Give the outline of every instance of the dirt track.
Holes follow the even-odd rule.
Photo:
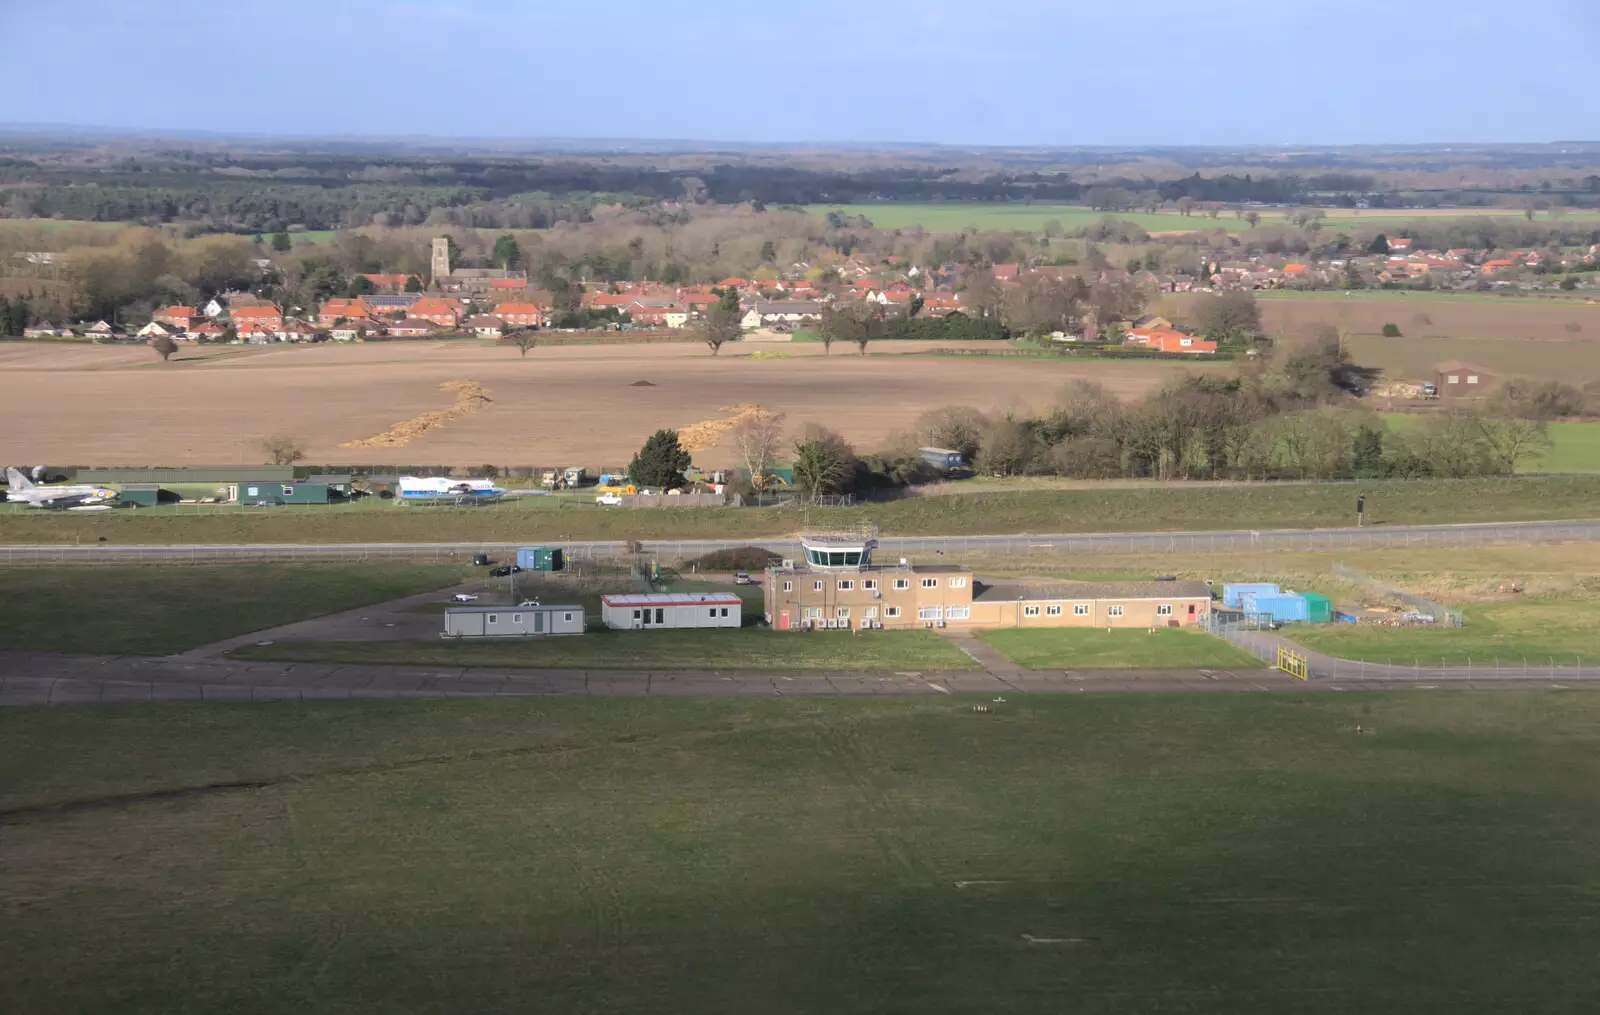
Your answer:
[[[928,408],[960,403],[986,410],[1043,405],[1072,378],[1092,378],[1126,399],[1147,392],[1188,364],[1073,363],[1004,358],[904,356],[930,348],[922,343],[881,343],[868,358],[840,349],[825,357],[819,344],[747,343],[713,358],[699,345],[540,347],[522,360],[514,349],[483,343],[455,341],[350,345],[186,348],[165,365],[147,348],[36,344],[0,344],[0,418],[10,458],[18,462],[83,465],[260,463],[259,439],[280,432],[299,438],[313,463],[552,464],[623,465],[650,431],[717,418],[720,405],[755,403],[787,413],[790,423],[823,422],[868,449]],[[383,432],[397,421],[451,405],[439,385],[452,380],[472,380],[486,387],[492,402],[396,448],[341,448],[339,444]],[[731,465],[733,452],[725,445],[696,456],[702,465]],[[785,359],[749,359],[757,348],[783,351]]]

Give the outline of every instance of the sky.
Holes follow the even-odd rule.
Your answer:
[[[800,3],[488,0],[0,0],[0,69],[8,83],[0,121],[293,136],[408,135],[499,138],[584,137],[759,142],[930,142],[960,145],[1181,145],[1520,142],[1600,139],[1593,69],[1600,58],[1600,0],[1347,0],[1334,4],[1271,0],[1143,0],[1115,3],[1062,0],[812,0]]]

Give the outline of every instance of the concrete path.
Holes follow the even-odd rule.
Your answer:
[[[955,631],[944,628],[939,633],[991,675],[999,677],[1018,676],[1028,672],[969,631]]]

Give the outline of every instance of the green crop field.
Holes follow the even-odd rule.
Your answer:
[[[930,232],[958,232],[967,228],[1036,232],[1053,219],[1069,232],[1091,226],[1107,215],[1136,224],[1150,232],[1193,231],[1221,228],[1235,233],[1249,230],[1248,222],[1228,211],[1214,218],[1198,213],[1186,217],[1176,212],[1099,212],[1082,205],[993,202],[910,203],[876,202],[862,204],[809,206],[811,212],[822,215],[834,210],[848,216],[865,216],[875,227],[893,229],[920,226]],[[1485,216],[1520,217],[1523,212],[1513,209],[1457,209],[1450,208],[1360,212],[1343,209],[1324,209],[1323,229],[1377,229],[1400,235],[1408,221],[1420,220],[1450,220]],[[1286,217],[1296,209],[1259,209],[1260,227],[1292,225]],[[1576,213],[1571,220],[1600,219],[1600,213]]]
[[[1600,875],[1600,694],[1548,691],[1488,693],[1023,696],[974,715],[965,696],[890,700],[560,699],[386,703],[49,707],[0,711],[0,946],[0,997],[17,1013],[253,1012],[798,1013],[1127,1013],[1588,1012],[1599,989],[1600,930],[1588,888]]]
[[[1378,662],[1430,665],[1494,664],[1496,658],[1506,665],[1527,663],[1572,665],[1578,659],[1600,665],[1600,605],[1590,599],[1566,600],[1529,600],[1467,606],[1465,627],[1394,628],[1343,624],[1294,627],[1287,635],[1317,651],[1344,658]]]
[[[1027,629],[1004,629],[980,632],[980,638],[1022,667],[1034,669],[1111,669],[1214,668],[1221,669],[1260,668],[1261,661],[1215,637],[1196,631],[1163,629],[1152,632],[1141,630],[1085,628]]]
[[[0,630],[0,650],[121,654],[163,654],[179,652],[225,638],[450,585],[463,577],[463,568],[445,565],[382,564],[374,565],[264,565],[180,567],[0,568],[0,600],[6,604]]]
[[[1547,425],[1551,446],[1548,451],[1524,465],[1521,472],[1535,473],[1600,474],[1600,422],[1552,422]],[[1418,425],[1424,418],[1420,416],[1394,413],[1382,415],[1392,429],[1399,430]]]
[[[889,631],[865,633],[803,634],[752,627],[722,630],[663,630],[644,632],[618,632],[592,626],[590,631],[583,636],[512,641],[450,642],[279,642],[266,646],[247,646],[233,652],[236,658],[295,662],[386,663],[409,665],[644,670],[898,671],[907,670],[974,670],[975,663],[946,639],[927,631]]]
[[[1148,486],[1126,484],[1115,487],[921,496],[862,507],[805,511],[797,508],[606,509],[539,498],[466,510],[432,509],[372,502],[266,510],[158,508],[82,514],[14,508],[0,511],[0,545],[93,542],[144,544],[440,542],[462,540],[528,543],[544,541],[656,539],[753,539],[791,535],[808,526],[852,526],[871,521],[886,535],[935,535],[1290,528],[1352,525],[1352,484],[1295,484]],[[1600,499],[1600,477],[1532,478],[1363,482],[1370,524],[1389,524],[1594,518]]]

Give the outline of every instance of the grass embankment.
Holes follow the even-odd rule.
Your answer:
[[[461,567],[442,565],[384,564],[358,567],[339,565],[267,565],[127,568],[0,568],[0,602],[6,603],[0,630],[0,650],[121,654],[166,654],[188,650],[217,640],[447,586],[465,577]]]
[[[533,638],[509,641],[352,642],[281,642],[264,646],[247,646],[232,653],[235,658],[297,662],[376,663],[439,666],[470,666],[626,670],[916,671],[967,670],[977,668],[971,659],[937,634],[921,631],[795,633],[758,628],[617,632],[591,626],[582,637]]]
[[[1060,628],[1056,629],[1007,629],[979,632],[979,637],[1018,665],[1033,669],[1224,669],[1261,668],[1264,664],[1254,657],[1217,638],[1195,631],[1160,629],[1156,631],[1088,628]]]
[[[1297,528],[1353,525],[1356,484],[1262,484],[1098,488],[919,497],[849,509],[608,509],[580,503],[508,503],[471,509],[429,509],[410,506],[315,506],[255,511],[202,511],[155,508],[83,514],[21,510],[0,511],[0,544],[109,542],[119,544],[318,543],[438,542],[445,541],[521,542],[647,539],[753,539],[794,534],[806,525],[839,526],[875,521],[884,535],[937,535]],[[1403,482],[1364,482],[1369,525],[1589,518],[1600,504],[1600,476]]]
[[[1342,658],[1379,662],[1431,665],[1493,664],[1496,659],[1507,665],[1527,663],[1574,665],[1578,659],[1600,665],[1600,604],[1592,600],[1528,600],[1470,606],[1465,609],[1466,625],[1461,628],[1393,628],[1345,624],[1292,627],[1285,635],[1315,650]]]
[[[1595,992],[1600,933],[1585,886],[1600,880],[1600,826],[1600,694],[1507,692],[1492,694],[1022,697],[975,716],[963,696],[892,700],[560,699],[386,703],[60,707],[0,711],[0,870],[0,939],[7,949],[0,989],[14,1012],[284,1011],[769,1012],[1245,1012],[1463,1011],[1585,1012]],[[249,783],[255,788],[136,800],[42,816],[14,810],[220,784]]]

